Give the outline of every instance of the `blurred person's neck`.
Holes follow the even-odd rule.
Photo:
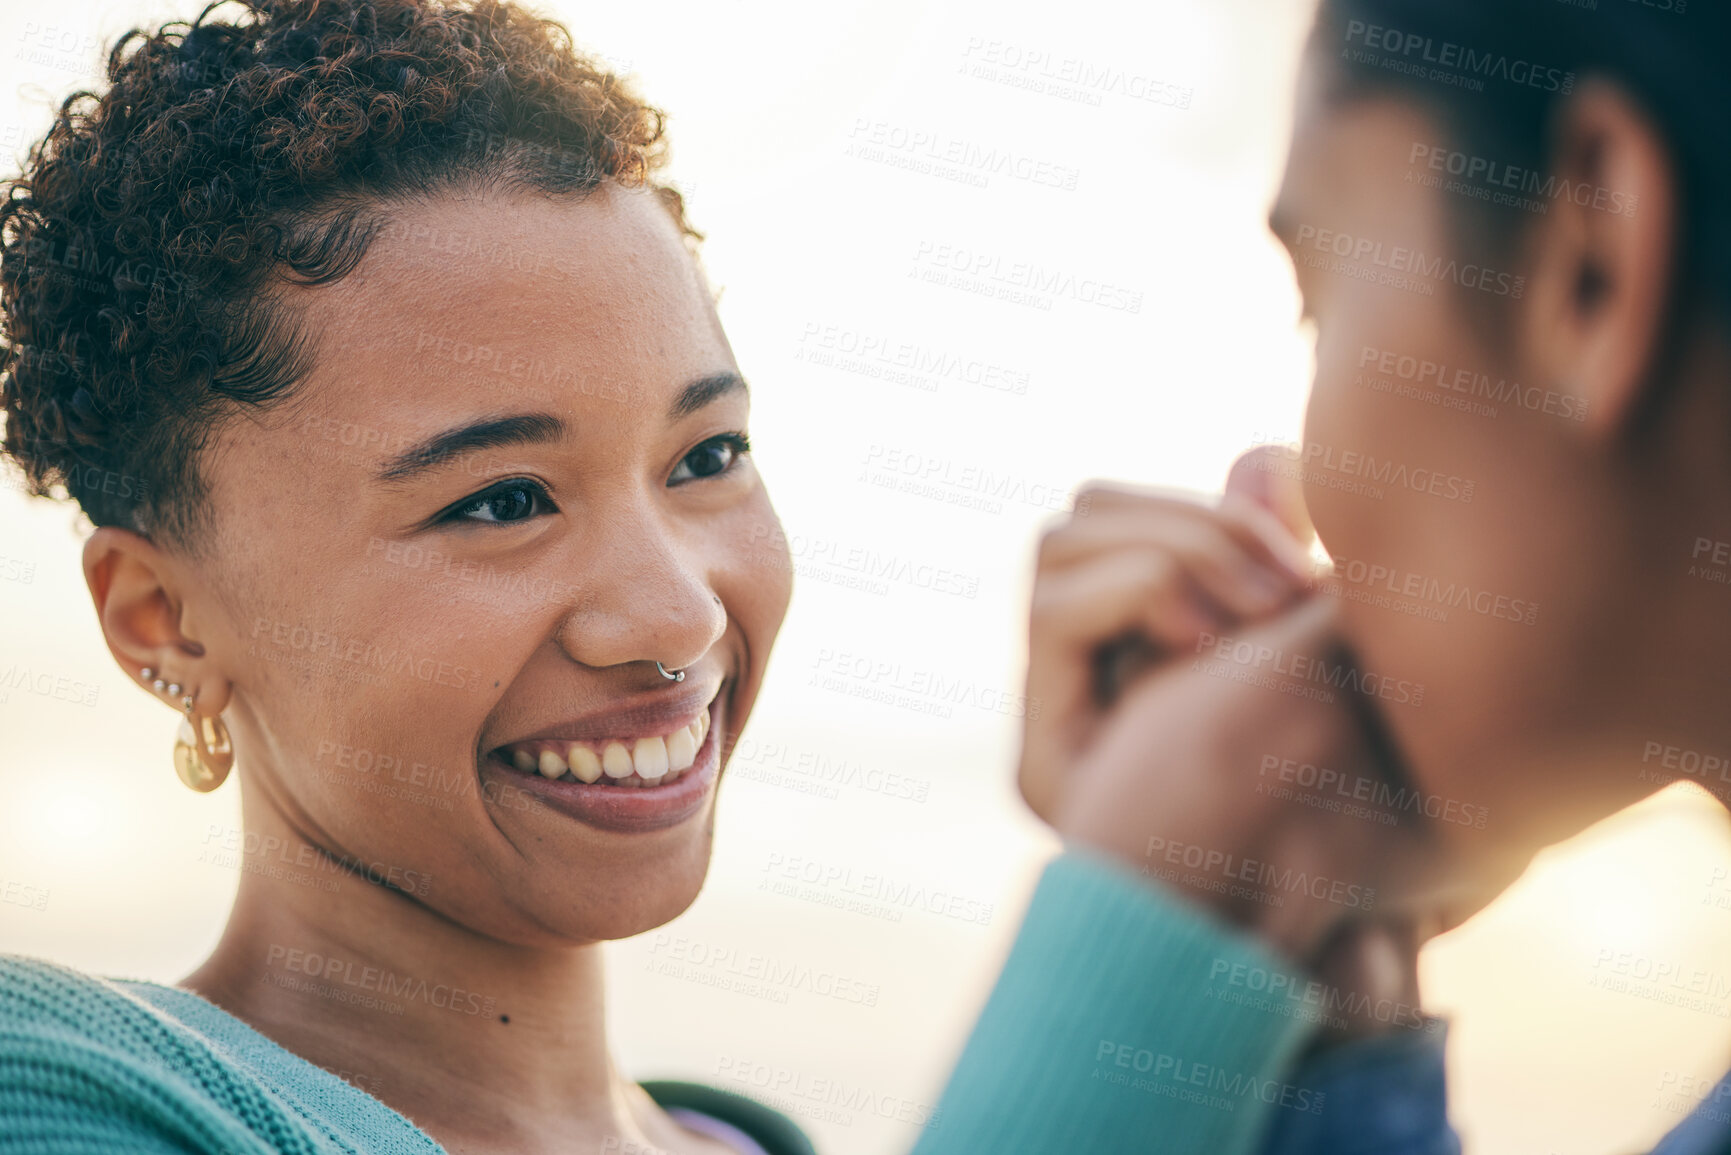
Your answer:
[[[1610,562],[1619,568],[1627,593],[1613,610],[1621,622],[1619,649],[1591,682],[1603,689],[1594,706],[1620,722],[1616,731],[1624,736],[1606,754],[1619,758],[1631,750],[1639,766],[1650,769],[1655,761],[1650,748],[1655,742],[1731,759],[1731,448],[1731,354],[1715,339],[1691,341],[1679,356],[1678,379],[1653,428],[1629,454],[1634,461],[1630,485],[1637,488],[1635,504],[1624,510],[1624,556]],[[1731,763],[1715,794],[1731,806]],[[1606,558],[1582,558],[1581,565],[1605,565]]]
[[[1485,828],[1450,828],[1506,885],[1539,849],[1567,838],[1674,781],[1695,781],[1731,809],[1731,359],[1715,340],[1697,339],[1678,351],[1673,380],[1650,429],[1618,432],[1624,443],[1556,457],[1529,473],[1530,488],[1510,496],[1506,512],[1484,514],[1508,548],[1528,551],[1510,589],[1537,590],[1537,624],[1520,624],[1467,613],[1448,623],[1450,645],[1440,647],[1447,695],[1436,693],[1419,709],[1388,708],[1428,788],[1487,810]],[[1378,611],[1366,617],[1376,629],[1418,629]]]
[[[1570,658],[1575,668],[1560,673],[1557,686],[1573,700],[1566,709],[1575,721],[1575,734],[1550,734],[1549,764],[1628,783],[1632,793],[1642,797],[1666,780],[1695,781],[1731,809],[1731,448],[1731,357],[1717,339],[1690,340],[1678,354],[1677,379],[1652,426],[1623,449],[1627,472],[1603,479],[1602,504],[1585,515],[1604,530],[1603,546],[1567,560],[1584,571],[1582,581],[1597,583],[1605,618]]]

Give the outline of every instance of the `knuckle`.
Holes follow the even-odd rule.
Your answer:
[[[1036,563],[1043,567],[1052,563],[1055,555],[1064,545],[1070,535],[1067,524],[1062,524],[1042,530],[1036,544]]]
[[[1143,580],[1148,587],[1163,588],[1174,586],[1182,581],[1182,570],[1178,553],[1170,548],[1145,553],[1141,564]]]

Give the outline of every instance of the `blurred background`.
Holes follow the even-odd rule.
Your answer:
[[[731,338],[755,392],[753,440],[796,558],[796,595],[764,692],[722,789],[717,853],[703,897],[669,928],[610,947],[615,1052],[631,1076],[691,1077],[761,1096],[794,1115],[832,1155],[900,1152],[911,1144],[992,981],[1053,840],[1022,808],[1011,781],[1017,719],[993,706],[1021,692],[1025,611],[1035,534],[1094,476],[1213,493],[1250,442],[1297,440],[1310,364],[1288,263],[1262,224],[1284,157],[1293,76],[1309,4],[1245,0],[1011,6],[963,0],[672,0],[652,6],[545,0],[539,5],[672,113],[673,175],[687,195]],[[1731,1059],[1731,856],[1724,810],[1701,791],[1678,785],[1549,853],[1495,906],[1425,952],[1426,1008],[1452,1017],[1450,1069],[1455,1119],[1475,1155],[1603,1155],[1645,1148],[1678,1121]],[[214,946],[236,884],[237,791],[193,796],[170,770],[176,716],[121,677],[98,634],[80,570],[81,525],[71,507],[25,499],[9,475],[0,488],[0,951],[43,956],[106,975],[176,981]],[[25,0],[0,7],[0,151],[9,167],[69,91],[98,83],[100,58],[124,28],[195,15],[197,0]],[[1634,980],[1618,991],[1594,983],[1610,971]]]

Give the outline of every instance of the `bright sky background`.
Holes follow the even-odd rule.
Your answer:
[[[1296,51],[1309,6],[1294,0],[1213,0],[1005,5],[977,0],[689,0],[600,6],[568,0],[541,5],[672,113],[676,178],[686,187],[729,333],[755,392],[753,442],[797,555],[797,595],[761,701],[723,791],[717,857],[700,901],[669,929],[613,947],[613,1042],[628,1073],[727,1082],[727,1067],[762,1063],[929,1107],[996,970],[1051,840],[1022,810],[1009,780],[1014,720],[963,706],[947,719],[869,702],[810,683],[824,659],[848,654],[1018,693],[1031,545],[1038,526],[1083,479],[1105,476],[1201,491],[1217,490],[1235,453],[1253,441],[1297,438],[1308,371],[1290,269],[1261,222],[1283,158]],[[1731,856],[1722,809],[1679,787],[1552,853],[1492,910],[1426,952],[1427,1005],[1451,1014],[1454,1113],[1475,1155],[1605,1155],[1648,1146],[1691,1105],[1664,1089],[1715,1078],[1727,1063],[1731,1002],[1696,1012],[1589,986],[1605,951],[1724,980],[1731,971]],[[193,796],[170,770],[175,715],[128,684],[101,643],[79,569],[79,532],[72,511],[0,489],[0,679],[41,670],[96,688],[95,707],[0,688],[0,896],[48,892],[43,910],[0,900],[0,947],[114,975],[175,981],[215,944],[237,877],[205,853],[238,818],[236,790]],[[9,156],[46,126],[49,103],[93,80],[101,47],[129,25],[197,11],[165,0],[8,0],[0,11],[0,150]],[[758,890],[775,854],[877,873],[995,906],[984,927],[913,910],[894,923]],[[875,1008],[795,991],[782,1003],[711,986],[728,968],[700,960],[727,949],[834,971],[879,989]],[[1060,295],[1027,305],[922,278],[947,261],[1007,270],[1019,262],[1141,298],[1134,313]],[[833,1155],[905,1151],[912,1127],[857,1111],[834,1119],[782,1101]],[[845,786],[828,798],[769,780],[804,757],[904,774],[923,802]],[[975,597],[893,582],[880,589],[847,588],[854,551],[952,570]],[[989,383],[933,375],[919,387],[882,378],[876,351],[912,345],[937,362],[991,366]],[[1029,86],[1068,61],[1167,94],[1163,104],[1096,87],[1065,95]],[[995,150],[1030,159],[1046,183],[1001,172],[968,182],[931,171],[945,153],[975,159]]]

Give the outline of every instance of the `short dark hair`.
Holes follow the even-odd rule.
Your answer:
[[[1681,201],[1678,282],[1709,296],[1721,319],[1731,316],[1731,83],[1731,4],[1724,0],[1322,0],[1311,48],[1327,65],[1336,95],[1346,98],[1395,90],[1433,113],[1461,152],[1515,174],[1514,187],[1543,203],[1559,184],[1547,170],[1551,128],[1559,103],[1589,76],[1616,82],[1654,122],[1678,171]],[[1512,252],[1515,235],[1542,209],[1513,207],[1470,187],[1457,217],[1469,242]]]
[[[652,179],[665,160],[664,116],[605,67],[575,50],[565,27],[499,0],[218,0],[194,19],[126,32],[108,55],[106,92],[78,91],[62,104],[46,137],[32,147],[20,176],[0,184],[0,396],[6,419],[2,449],[24,472],[27,493],[75,499],[94,524],[124,526],[196,552],[210,515],[198,457],[218,419],[246,407],[263,408],[283,398],[310,368],[309,340],[268,291],[274,283],[322,284],[353,271],[392,207],[445,188],[518,189],[585,195],[606,181],[654,189],[690,243],[697,240],[677,191]]]

